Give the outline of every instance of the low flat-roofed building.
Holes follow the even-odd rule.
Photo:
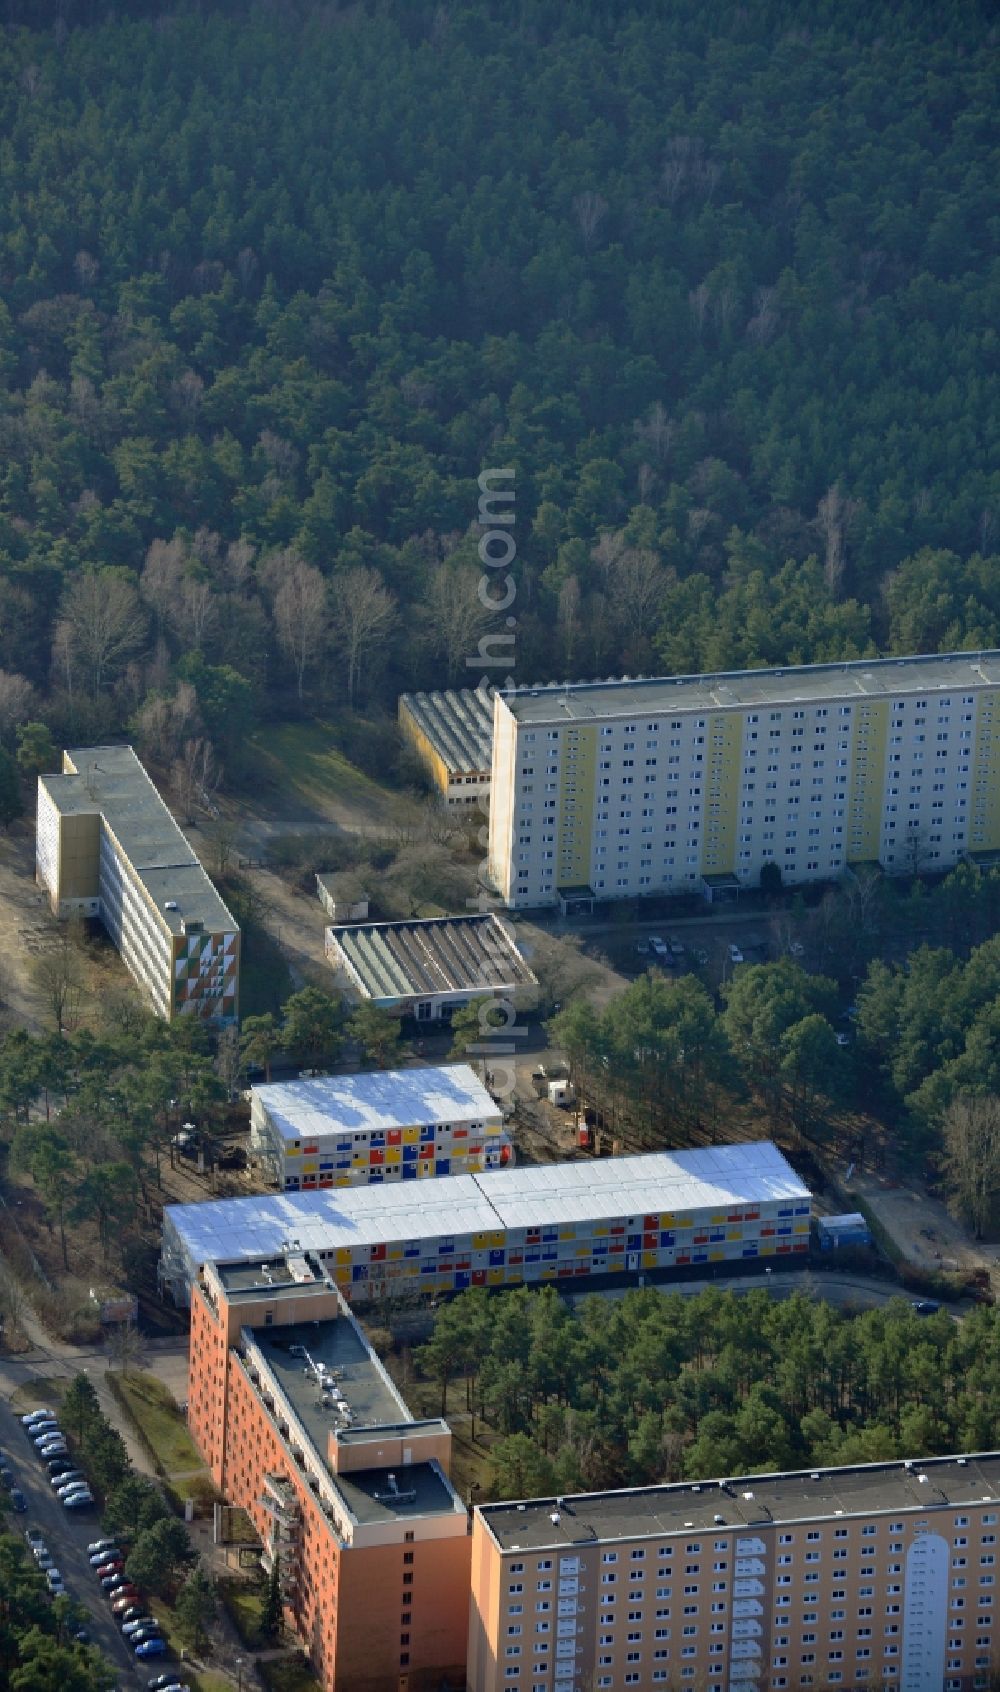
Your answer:
[[[448,806],[487,805],[489,795],[492,756],[494,687],[484,680],[478,688],[402,695],[399,701],[400,730],[419,756]]]
[[[966,1692],[990,1686],[997,1632],[995,1575],[1000,1506],[1000,1452],[767,1474],[481,1506],[473,1521],[468,1692],[567,1692],[691,1686],[694,1692],[777,1692],[865,1682],[906,1692]],[[517,1616],[534,1614],[540,1592],[553,1594],[563,1627],[517,1634]]]
[[[478,998],[503,997],[516,1007],[534,1002],[538,984],[507,926],[492,912],[419,920],[327,927],[325,953],[334,969],[336,984],[351,998],[414,1017],[418,1024],[449,1020],[454,1011]]]
[[[450,1482],[451,1432],[443,1419],[413,1417],[321,1263],[307,1252],[290,1247],[254,1263],[206,1263],[192,1295],[188,1422],[217,1486],[230,1502],[246,1511],[262,1541],[264,1567],[277,1570],[286,1623],[295,1631],[326,1692],[436,1691],[442,1683],[463,1683],[468,1617],[469,1545],[466,1508]]]
[[[775,1145],[762,1142],[459,1175],[446,1181],[368,1186],[337,1191],[305,1191],[166,1206],[159,1279],[179,1304],[187,1301],[202,1264],[215,1260],[264,1260],[292,1238],[330,1267],[336,1282],[351,1300],[458,1291],[470,1287],[571,1280],[807,1252],[812,1196]]]
[[[99,917],[135,980],[148,995],[156,1014],[169,1021],[182,1014],[193,1014],[221,1025],[238,1020],[240,930],[131,747],[100,746],[64,751],[62,774],[39,776],[37,804],[36,879],[47,891],[56,917]]]
[[[499,1107],[468,1064],[455,1064],[309,1078],[254,1087],[251,1094],[251,1149],[270,1179],[284,1191],[353,1187],[439,1176],[456,1176],[507,1164],[512,1156]]]

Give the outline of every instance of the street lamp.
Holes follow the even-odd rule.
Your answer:
[[[244,1659],[240,1656],[236,1656],[234,1660],[237,1668],[238,1678],[238,1692],[242,1692],[242,1671]]]

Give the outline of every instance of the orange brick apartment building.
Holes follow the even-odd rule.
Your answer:
[[[259,1264],[206,1264],[191,1299],[189,1422],[218,1487],[231,1502],[247,1511],[262,1539],[266,1568],[277,1558],[286,1612],[327,1692],[437,1692],[442,1685],[464,1688],[469,1608],[470,1541],[465,1507],[448,1480],[451,1434],[446,1422],[412,1418],[329,1277],[316,1258],[291,1251]]]

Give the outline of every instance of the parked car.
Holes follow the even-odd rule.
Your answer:
[[[134,1646],[149,1639],[164,1637],[161,1629],[158,1623],[154,1622],[149,1625],[139,1629],[128,1636],[130,1644]]]
[[[134,1586],[128,1586],[115,1594],[111,1603],[111,1612],[118,1618],[126,1618],[130,1610],[135,1610],[137,1615],[143,1613],[139,1607],[140,1593]]]
[[[50,1486],[57,1492],[62,1488],[77,1482],[85,1482],[86,1478],[81,1470],[71,1468],[61,1468],[59,1472],[53,1474],[50,1478]]]
[[[90,1490],[86,1480],[81,1477],[75,1478],[59,1477],[58,1481],[53,1489],[60,1500],[72,1492],[86,1491]]]
[[[64,1595],[66,1591],[64,1580],[59,1570],[51,1566],[46,1572],[46,1580],[50,1594],[54,1596]]]
[[[705,966],[708,962],[708,953],[702,948],[694,947],[691,951],[691,955],[696,963],[700,966]]]
[[[105,1592],[110,1593],[117,1590],[125,1579],[123,1567],[120,1563],[109,1572],[100,1574],[100,1585]]]
[[[45,1460],[45,1465],[51,1476],[60,1473],[64,1473],[73,1469],[73,1462],[68,1456],[56,1455]]]
[[[789,943],[788,950],[790,955],[794,958],[801,958],[804,954],[805,948],[802,942],[794,940]]]
[[[35,1548],[34,1554],[36,1562],[40,1568],[45,1572],[56,1566],[55,1561],[53,1557],[46,1546],[43,1544]]]
[[[34,1422],[42,1420],[54,1420],[54,1414],[51,1410],[43,1408],[38,1408],[27,1413],[21,1416],[21,1424],[26,1428],[33,1424]]]
[[[744,956],[742,951],[735,943],[731,943],[728,948],[729,961],[735,965],[744,961]]]
[[[669,956],[669,949],[664,939],[660,936],[653,935],[649,939],[649,947],[658,957]]]
[[[105,1560],[116,1559],[121,1560],[122,1554],[117,1544],[108,1540],[102,1543],[96,1542],[93,1547],[88,1546],[88,1559],[92,1567],[98,1568]]]
[[[40,1530],[32,1527],[25,1530],[25,1538],[30,1548],[34,1551],[35,1547],[40,1547],[44,1545],[44,1537]]]
[[[118,1549],[117,1540],[106,1538],[101,1538],[89,1543],[87,1547],[87,1552],[89,1556],[107,1550],[113,1551]]]
[[[8,1491],[13,1484],[14,1480],[14,1475],[12,1469],[5,1463],[0,1463],[0,1484]]]
[[[118,1553],[113,1556],[106,1555],[103,1561],[98,1564],[95,1569],[95,1574],[98,1579],[121,1572],[124,1565],[122,1555]]]
[[[190,1687],[179,1681],[175,1673],[167,1672],[151,1678],[147,1683],[147,1692],[190,1692]]]
[[[941,1307],[940,1302],[929,1299],[920,1299],[911,1301],[911,1306],[914,1311],[921,1316],[925,1316],[937,1313]]]
[[[14,1511],[18,1513],[25,1513],[27,1509],[27,1503],[23,1493],[17,1486],[10,1489],[10,1502]]]
[[[63,1434],[50,1435],[38,1448],[38,1454],[40,1458],[47,1459],[57,1455],[68,1455],[68,1446]]]
[[[109,1592],[109,1597],[115,1598],[121,1596],[123,1591],[127,1589],[134,1589],[133,1584],[128,1576],[122,1573],[114,1584],[122,1590],[117,1590],[113,1587],[105,1589]]]
[[[56,1422],[44,1422],[33,1425],[29,1431],[32,1442],[37,1448],[49,1442],[52,1438],[57,1437],[61,1439],[65,1438],[63,1431]]]
[[[155,1619],[147,1613],[132,1619],[127,1619],[122,1623],[121,1630],[124,1636],[128,1637],[148,1626],[156,1626]]]
[[[675,958],[680,958],[684,956],[685,948],[683,944],[673,937],[668,937],[667,942],[670,954]]]
[[[134,1647],[136,1657],[144,1660],[165,1655],[167,1649],[165,1640],[158,1636],[141,1642]]]
[[[83,1625],[79,1625],[71,1628],[71,1637],[75,1642],[83,1645],[87,1645],[91,1643],[91,1636],[87,1628]]]
[[[94,1495],[88,1490],[82,1490],[71,1494],[62,1500],[63,1508],[69,1510],[83,1509],[92,1507],[95,1502]]]

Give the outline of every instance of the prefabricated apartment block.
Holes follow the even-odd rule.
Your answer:
[[[468,1064],[309,1078],[254,1087],[251,1093],[251,1150],[273,1182],[285,1191],[352,1187],[474,1172],[510,1163],[513,1151],[502,1127],[502,1112]]]
[[[490,788],[493,724],[493,686],[484,680],[477,689],[401,695],[398,707],[400,730],[426,767],[445,803],[454,808],[477,804],[486,809]]]
[[[786,884],[829,879],[862,862],[879,863],[889,875],[947,868],[966,856],[1000,849],[1000,653],[992,651],[705,675],[510,690],[496,694],[489,835],[489,878],[508,908],[542,906],[585,897],[601,900],[698,889],[716,877],[755,887],[764,864],[777,863]]]
[[[506,1170],[423,1183],[418,1189],[398,1183],[332,1192],[298,1192],[165,1207],[159,1281],[178,1303],[186,1302],[204,1262],[265,1260],[291,1242],[315,1255],[351,1301],[421,1292],[454,1292],[473,1286],[509,1286],[803,1253],[809,1249],[810,1193],[771,1141]]]
[[[56,917],[99,917],[135,980],[148,995],[155,1013],[167,1021],[188,1013],[224,1026],[238,1021],[240,930],[130,746],[100,746],[64,751],[62,774],[38,777],[35,879],[46,889]]]
[[[649,1692],[661,1686],[676,1692],[831,1692],[838,1687],[899,1688],[899,1692],[979,1692],[995,1685],[1000,1452],[791,1473],[778,1473],[480,1507],[474,1517],[467,1692]]]
[[[451,1433],[445,1421],[413,1418],[346,1307],[325,1267],[307,1252],[281,1251],[257,1262],[207,1263],[192,1290],[188,1406],[189,1425],[222,1494],[249,1515],[261,1539],[265,1569],[276,1567],[286,1621],[299,1637],[325,1692],[437,1692],[442,1683],[462,1686],[467,1636],[470,1546],[465,1505],[449,1481]]]
[[[334,969],[336,985],[354,1002],[368,1001],[381,1008],[413,1017],[418,1023],[448,1022],[456,1009],[482,998],[504,998],[514,1009],[536,1003],[538,983],[504,922],[491,912],[428,919],[332,927],[326,929],[325,952]]]

